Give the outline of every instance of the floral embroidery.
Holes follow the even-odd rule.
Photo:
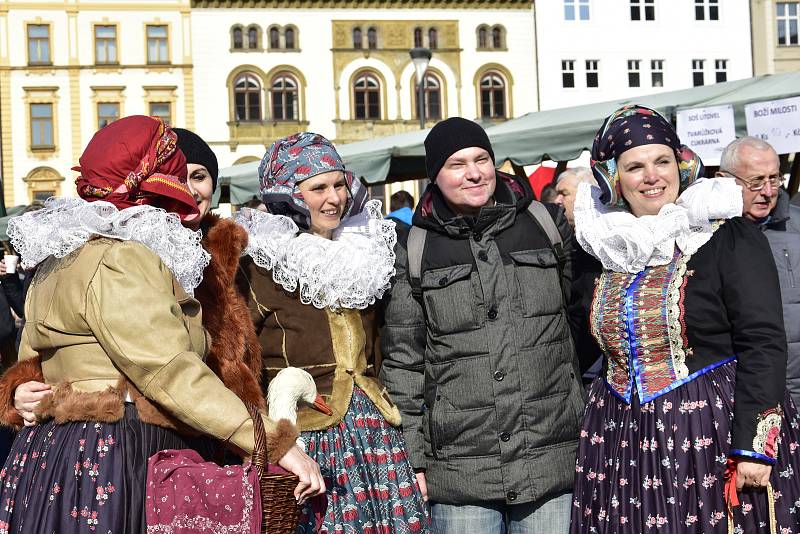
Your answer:
[[[781,421],[783,413],[780,404],[776,408],[772,408],[765,411],[758,415],[756,427],[756,433],[753,442],[754,451],[769,457],[773,459],[777,459],[778,446],[780,442],[780,437]]]

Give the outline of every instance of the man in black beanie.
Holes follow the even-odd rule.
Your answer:
[[[381,377],[403,416],[404,436],[420,487],[431,502],[435,533],[566,533],[569,527],[570,497],[580,419],[584,405],[583,390],[567,317],[574,239],[562,207],[535,202],[528,180],[496,171],[493,148],[482,126],[457,116],[434,125],[425,141],[427,174],[431,181],[416,209],[411,231],[397,243],[396,281],[389,296],[384,298],[385,322],[381,332],[382,356]]]

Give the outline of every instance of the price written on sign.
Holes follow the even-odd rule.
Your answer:
[[[745,107],[746,120],[748,134],[761,139],[771,144],[779,154],[786,154],[800,151],[800,97],[793,97],[784,99],[750,104]]]

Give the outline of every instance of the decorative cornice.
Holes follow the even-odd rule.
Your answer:
[[[533,5],[533,0],[191,0],[192,8],[259,8],[282,9],[347,8],[352,9],[378,8],[449,9],[530,9]]]

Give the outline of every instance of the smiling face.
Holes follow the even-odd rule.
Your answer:
[[[186,225],[194,227],[199,227],[200,221],[210,212],[213,193],[213,181],[211,176],[206,167],[198,164],[188,163],[187,168],[188,176],[187,185],[192,195],[198,206],[199,212],[199,216]]]
[[[333,230],[339,226],[348,201],[348,190],[343,171],[331,171],[308,178],[299,183],[298,187],[309,210],[311,221],[311,232],[316,235],[330,239]]]
[[[481,207],[487,204],[493,196],[496,185],[496,177],[494,164],[489,154],[485,149],[476,147],[469,147],[456,152],[447,159],[438,174],[435,181],[442,193],[447,203],[456,213],[466,215],[474,215],[478,213]]]
[[[679,171],[674,150],[669,146],[658,144],[651,144],[635,147],[625,152],[617,158],[617,169],[619,174],[621,193],[630,206],[632,213],[638,217],[645,215],[656,215],[664,205],[675,202],[678,198],[680,181],[679,176]]]

